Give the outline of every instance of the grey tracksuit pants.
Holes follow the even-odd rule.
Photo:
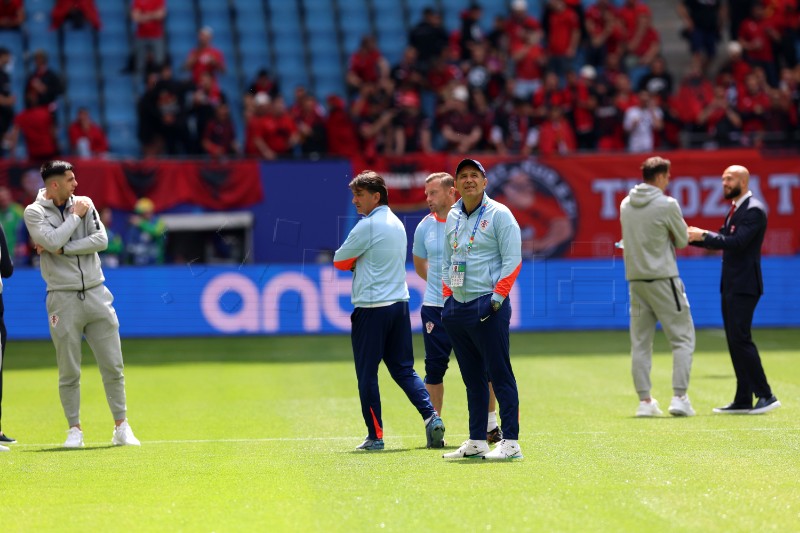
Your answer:
[[[650,397],[651,385],[650,376],[653,346],[656,323],[660,322],[673,351],[673,372],[672,385],[675,396],[683,396],[688,388],[693,354],[695,347],[695,331],[683,283],[679,277],[646,281],[630,281],[630,329],[633,381],[640,400]]]
[[[76,291],[49,291],[47,295],[47,307],[51,337],[55,347],[59,374],[59,392],[62,405],[70,427],[79,424],[81,359],[81,343],[84,336],[93,352],[101,374],[109,407],[115,420],[125,419],[126,415],[126,400],[119,326],[111,292],[102,284],[80,293]]]

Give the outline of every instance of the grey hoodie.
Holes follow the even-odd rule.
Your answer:
[[[620,217],[624,246],[624,257],[627,280],[647,280],[673,278],[679,276],[676,260],[675,248],[685,248],[688,243],[687,225],[684,221],[680,207],[675,199],[665,195],[658,187],[644,183],[640,183],[634,187],[622,202],[620,208]]]
[[[40,189],[35,202],[27,206],[24,212],[24,220],[29,233],[34,242],[44,247],[49,253],[42,253],[40,266],[42,276],[46,282],[48,291],[63,290],[83,291],[99,285],[105,281],[102,270],[98,252],[106,249],[108,244],[107,234],[94,205],[88,197],[70,197],[67,201],[63,214],[50,199],[45,198],[46,189]],[[77,199],[83,199],[92,204],[83,219],[73,212],[73,205]],[[63,247],[63,254],[56,253]]]

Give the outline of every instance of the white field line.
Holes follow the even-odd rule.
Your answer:
[[[155,444],[203,444],[218,443],[225,444],[248,443],[334,441],[353,441],[362,440],[364,436],[331,436],[329,437],[290,437],[256,438],[206,439],[147,440],[142,443],[148,445]],[[714,429],[689,429],[681,431],[662,431],[662,433],[715,433],[738,432],[793,432],[800,431],[800,428],[718,428]],[[523,440],[534,440],[538,436],[569,435],[608,435],[628,433],[653,433],[649,431],[639,430],[622,432],[600,431],[544,432],[532,432],[527,434]],[[10,445],[10,447],[60,447],[63,443],[19,443]],[[386,440],[413,439],[420,438],[420,435],[391,435]],[[104,441],[85,441],[86,446],[110,444],[110,440]],[[450,438],[468,438],[468,434],[446,434]]]

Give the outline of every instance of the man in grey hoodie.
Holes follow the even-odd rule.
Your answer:
[[[684,248],[688,243],[688,229],[676,200],[664,194],[670,178],[671,161],[658,157],[651,157],[644,161],[641,167],[644,182],[636,185],[622,202],[620,208],[626,277],[629,282],[630,300],[630,329],[633,379],[640,401],[636,416],[655,416],[663,414],[651,394],[650,372],[652,363],[652,352],[656,323],[660,322],[673,351],[673,397],[669,407],[670,414],[677,416],[691,416],[695,414],[687,394],[695,340],[695,331],[684,286],[679,276],[676,260],[675,247]]]
[[[127,422],[125,385],[118,319],[113,304],[113,296],[106,287],[98,252],[107,248],[107,234],[90,198],[72,195],[78,185],[71,163],[55,160],[42,165],[41,174],[45,187],[39,191],[36,201],[25,208],[24,221],[40,259],[41,274],[47,284],[46,304],[51,337],[55,347],[59,374],[60,400],[70,427],[64,447],[75,448],[84,446],[79,414],[80,401],[81,340],[85,336],[95,356],[102,376],[108,403],[116,423],[111,442],[115,445],[140,445]]]

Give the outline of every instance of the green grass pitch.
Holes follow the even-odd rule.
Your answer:
[[[86,449],[61,450],[66,428],[57,393],[53,348],[48,342],[10,342],[7,352],[3,428],[19,440],[10,453],[0,453],[0,525],[3,531],[531,531],[799,531],[800,522],[800,333],[796,330],[757,330],[755,336],[772,386],[785,407],[763,416],[714,416],[710,410],[733,399],[734,377],[721,331],[699,331],[689,393],[699,416],[686,419],[634,419],[637,402],[630,375],[627,332],[512,334],[513,363],[520,390],[522,462],[444,461],[439,450],[426,450],[422,421],[382,366],[381,375],[386,451],[369,453],[352,451],[366,433],[361,417],[348,337],[279,337],[124,341],[130,422],[143,447],[111,448],[112,426],[99,374],[86,347],[82,415]],[[449,449],[461,444],[467,433],[465,392],[454,358],[447,376],[444,414]],[[662,334],[658,334],[653,372],[654,395],[666,410],[671,394],[671,360]],[[423,373],[421,338],[416,336],[417,371]]]

